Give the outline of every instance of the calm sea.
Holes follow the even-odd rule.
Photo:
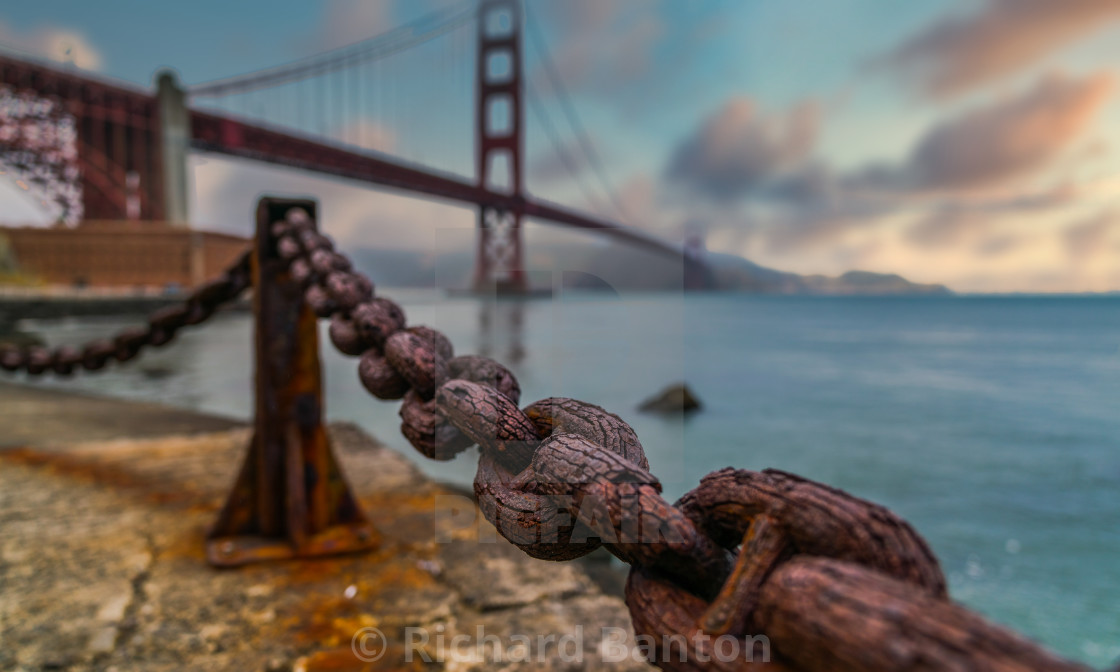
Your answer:
[[[524,402],[551,395],[581,398],[605,406],[633,424],[670,499],[690,489],[704,473],[725,466],[788,469],[887,505],[912,522],[938,553],[956,599],[1076,659],[1101,667],[1120,659],[1120,297],[797,298],[730,295],[563,295],[552,300],[483,302],[421,291],[397,291],[412,323],[436,325],[451,337],[461,353],[485,353],[511,365],[521,381]],[[176,345],[99,376],[78,376],[68,384],[92,392],[247,417],[251,407],[250,318],[230,314],[178,337]],[[437,478],[467,484],[472,476],[470,452],[452,463],[432,464],[413,452],[397,431],[396,406],[367,397],[357,381],[354,362],[324,349],[327,408],[332,419],[354,421],[411,457]],[[688,381],[706,408],[688,419],[650,417],[633,410],[644,397],[677,380]],[[76,343],[121,327],[119,319],[26,323],[52,343]]]

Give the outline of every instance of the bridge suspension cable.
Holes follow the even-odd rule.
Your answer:
[[[404,51],[452,31],[474,20],[478,13],[473,2],[465,9],[437,11],[394,29],[350,45],[278,66],[202,83],[187,87],[187,92],[193,97],[208,97],[242,93],[292,83],[356,65],[363,62],[370,62]]]
[[[585,183],[581,176],[579,168],[569,150],[563,143],[558,132],[541,100],[536,96],[531,82],[526,81],[526,92],[529,105],[549,141],[553,151],[559,159],[584,197],[591,204],[596,207],[600,207],[602,201]]]
[[[530,39],[541,60],[551,88],[559,100],[561,109],[574,135],[586,163],[590,165],[607,197],[623,221],[632,222],[625,208],[617,197],[617,193],[607,176],[600,156],[596,150],[571,100],[558,69],[552,59],[539,29],[531,13],[526,11],[526,22]],[[570,157],[566,158],[566,152],[560,152],[561,159],[568,166]],[[571,165],[569,171],[575,168]]]
[[[193,108],[323,144],[451,175],[470,177],[475,163],[470,157],[472,120],[467,113],[474,89],[467,84],[473,70],[471,56],[477,7],[473,0],[428,15],[388,33],[329,52],[289,64],[187,88]]]

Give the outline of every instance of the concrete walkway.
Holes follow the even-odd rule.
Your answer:
[[[0,381],[0,449],[32,445],[57,445],[81,441],[106,440],[120,438],[137,438],[227,430],[244,425],[239,421],[151,404],[128,402]]]
[[[204,561],[203,538],[240,464],[249,433],[227,420],[159,407],[0,384],[0,476],[0,670],[163,670],[608,669],[647,669],[634,661],[604,663],[603,627],[629,629],[629,618],[621,599],[603,594],[577,565],[533,561],[505,542],[479,543],[495,537],[489,525],[453,525],[435,515],[436,504],[474,505],[429,481],[408,460],[349,425],[332,425],[331,435],[337,454],[366,511],[382,535],[379,549],[364,555],[255,565],[233,570],[213,570]],[[362,628],[378,628],[386,640],[367,630],[358,653],[388,652],[368,663],[358,659],[351,642]],[[428,640],[408,663],[406,641],[419,642],[426,633]],[[434,663],[423,663],[418,652],[425,650]],[[456,647],[450,643],[456,634],[467,635]]]

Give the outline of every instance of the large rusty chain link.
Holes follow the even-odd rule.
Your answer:
[[[939,562],[917,532],[887,509],[822,484],[774,469],[758,472],[728,468],[708,475],[674,505],[664,499],[634,430],[619,417],[595,405],[572,399],[548,398],[520,408],[521,391],[515,376],[499,362],[480,356],[456,356],[450,340],[429,326],[409,326],[400,305],[375,295],[372,283],[320,232],[305,210],[294,208],[270,227],[276,249],[264,251],[286,261],[288,274],[303,288],[305,302],[320,318],[330,318],[329,339],[342,354],[358,358],[358,376],[366,391],[381,400],[400,400],[401,433],[427,458],[447,461],[476,444],[480,453],[474,488],[483,515],[507,539],[534,558],[571,561],[602,546],[631,566],[625,593],[636,634],[671,643],[675,655],[653,655],[650,661],[668,670],[873,670],[1084,670],[950,601]],[[78,365],[94,371],[113,358],[123,361],[134,357],[142,346],[166,344],[182,326],[199,323],[250,285],[248,254],[217,280],[199,288],[187,301],[154,313],[147,327],[125,330],[112,341],[94,342],[82,349],[0,350],[0,366],[8,370],[71,372]],[[717,655],[730,638],[743,654],[735,657]]]
[[[159,309],[150,314],[147,325],[124,328],[112,338],[94,340],[80,347],[62,346],[52,349],[39,346],[21,347],[10,345],[0,345],[0,370],[11,372],[23,371],[34,377],[49,372],[61,376],[69,376],[79,368],[89,371],[101,371],[111,360],[125,362],[137,357],[144,346],[161,347],[171,342],[178,331],[184,327],[198,325],[210,318],[221,306],[236,299],[251,285],[250,252],[245,252],[227,269],[215,279],[196,288],[186,299]]]
[[[431,459],[448,460],[474,444],[481,450],[474,488],[482,512],[504,537],[534,558],[572,560],[603,546],[631,566],[625,593],[636,633],[683,645],[676,655],[657,657],[652,662],[670,670],[1074,670],[1082,667],[1060,659],[1022,637],[990,623],[949,600],[944,575],[926,542],[904,521],[885,508],[786,472],[725,469],[711,474],[674,505],[664,499],[636,434],[621,418],[594,405],[572,399],[550,398],[519,408],[521,390],[514,375],[497,361],[477,356],[455,356],[450,340],[430,327],[408,326],[404,312],[393,300],[374,296],[373,285],[319,232],[305,211],[294,209],[272,226],[277,255],[289,261],[290,275],[304,287],[306,303],[321,317],[330,318],[329,339],[345,355],[359,357],[358,374],[363,386],[377,399],[400,400],[401,432],[418,451]],[[733,638],[745,652],[771,655],[720,657],[717,638]]]

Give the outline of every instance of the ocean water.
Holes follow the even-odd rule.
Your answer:
[[[570,396],[600,404],[633,424],[671,500],[692,488],[703,474],[723,466],[788,469],[887,505],[911,522],[929,541],[943,564],[954,598],[1072,658],[1103,668],[1120,658],[1120,297],[952,297],[832,298],[659,294],[612,296],[568,293],[550,300],[488,302],[414,290],[385,293],[401,301],[413,324],[429,324],[446,331],[461,353],[490,354],[518,373],[525,403],[546,396]],[[202,328],[182,332],[173,346],[147,354],[131,365],[61,383],[91,392],[154,401],[247,418],[251,407],[251,322],[247,315],[223,315]],[[467,485],[473,476],[471,452],[450,463],[430,463],[413,451],[397,431],[396,405],[365,396],[357,380],[354,361],[324,348],[328,417],[358,423],[441,479]],[[685,419],[644,415],[634,409],[643,398],[677,380],[687,381],[705,405],[703,411]],[[81,342],[123,326],[119,319],[26,323],[53,344]]]

